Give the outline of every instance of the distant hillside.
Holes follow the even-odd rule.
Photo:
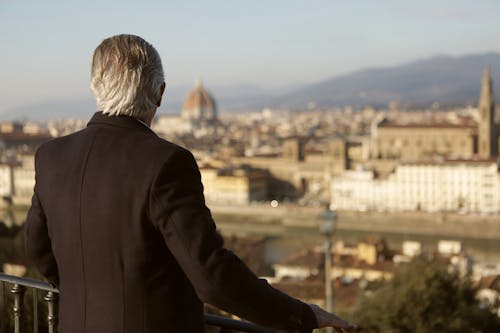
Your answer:
[[[71,99],[50,100],[42,101],[4,110],[0,110],[0,120],[20,120],[24,119],[37,120],[42,120],[62,118],[72,118],[89,119],[96,110],[96,103],[94,98],[90,93],[83,97],[78,97]],[[240,111],[249,108],[261,108],[267,105],[278,94],[274,92],[269,92],[256,85],[246,84],[235,84],[233,85],[207,85],[207,89],[215,98],[218,105],[219,111]],[[162,105],[158,111],[159,114],[180,114],[183,102],[188,93],[193,89],[194,86],[169,84]]]
[[[337,77],[300,88],[289,90],[284,87],[280,89],[267,90],[252,84],[213,85],[207,84],[206,88],[215,97],[220,112],[253,110],[268,107],[286,107],[303,110],[310,102],[314,102],[319,106],[345,106],[343,105],[385,107],[391,101],[413,106],[428,106],[435,102],[445,105],[476,104],[479,94],[482,75],[485,66],[490,64],[494,85],[495,94],[500,101],[500,52],[458,57],[438,56],[393,67],[360,70],[347,75]],[[95,110],[95,100],[89,93],[80,98],[45,101],[0,111],[0,119],[32,119],[77,118],[88,119]],[[169,86],[159,113],[176,114],[180,113],[184,98],[192,88],[191,84],[176,86],[173,81]],[[291,91],[287,94],[282,91]]]
[[[275,106],[299,108],[305,107],[309,102],[314,102],[320,106],[341,106],[345,105],[360,106],[370,105],[382,107],[393,101],[407,105],[424,106],[437,102],[443,105],[452,105],[477,102],[483,70],[486,65],[490,65],[494,82],[495,95],[500,98],[500,53],[489,53],[478,55],[471,55],[460,57],[438,56],[393,67],[361,70],[347,75],[337,77],[308,86],[273,100]]]

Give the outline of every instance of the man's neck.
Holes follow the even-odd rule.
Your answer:
[[[146,126],[149,127],[151,126],[151,121],[147,122],[139,118],[134,118]]]
[[[151,127],[152,120],[154,116],[155,112],[153,112],[151,113],[141,117],[135,117],[135,119],[136,119],[148,127]]]

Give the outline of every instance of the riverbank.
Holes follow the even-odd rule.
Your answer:
[[[500,240],[500,215],[491,215],[444,213],[407,212],[367,212],[339,211],[335,230],[342,231],[356,231],[370,233],[387,233],[442,237],[447,238],[463,238],[491,240]],[[285,232],[293,232],[297,230],[306,231],[316,234],[320,223],[318,216],[323,208],[305,207],[294,205],[282,205],[274,208],[264,204],[254,204],[245,206],[211,205],[209,206],[217,223],[228,228],[244,230],[249,228],[255,231],[261,230],[265,235],[281,235]],[[8,221],[7,225],[23,223],[28,207],[15,207],[10,210],[4,209],[0,211],[0,220]]]
[[[392,250],[400,251],[403,242],[408,240],[420,242],[424,251],[431,253],[437,249],[437,243],[441,240],[453,240],[460,241],[465,252],[480,262],[493,263],[500,261],[500,216],[460,215],[461,214],[400,213],[364,212],[353,212],[339,211],[334,236],[334,241],[342,241],[354,244],[365,236],[376,235],[383,237]],[[273,208],[260,205],[241,207],[229,206],[210,206],[219,229],[226,235],[253,235],[273,237],[272,248],[269,252],[270,261],[277,261],[303,248],[309,248],[322,244],[323,238],[318,230],[320,222],[317,218],[322,209],[317,208],[290,206],[281,206],[277,208]]]
[[[375,233],[393,233],[430,236],[437,236],[447,238],[466,238],[496,240],[500,240],[500,215],[465,215],[454,213],[397,212],[366,212],[338,211],[337,230],[370,232]],[[232,224],[239,225],[244,229],[244,224],[251,222],[253,229],[263,229],[272,234],[281,234],[287,229],[312,229],[317,230],[320,223],[318,216],[322,210],[321,208],[304,207],[289,205],[273,208],[266,205],[234,206],[219,206],[211,205],[211,209],[217,222],[228,227]]]

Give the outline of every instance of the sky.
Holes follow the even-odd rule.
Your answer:
[[[110,1],[100,0],[72,1],[0,0],[0,101],[0,117],[10,110],[29,105],[51,101],[91,98],[89,87],[89,69],[92,52],[102,39],[120,33],[130,33],[140,35],[156,47],[162,58],[168,88],[191,86],[197,77],[201,77],[207,87],[250,84],[270,90],[278,90],[312,83],[360,69],[391,66],[440,54],[459,55],[500,51],[500,0],[450,0],[390,1],[278,0],[244,1],[240,0],[182,1]]]

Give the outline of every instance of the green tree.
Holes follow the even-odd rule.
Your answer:
[[[490,309],[481,307],[475,297],[477,291],[472,285],[469,279],[459,277],[457,273],[450,272],[445,265],[429,261],[418,257],[410,263],[400,267],[391,281],[374,291],[366,293],[355,308],[353,321],[359,324],[362,332],[407,333],[454,332],[481,332],[488,333],[500,332],[500,319]]]

